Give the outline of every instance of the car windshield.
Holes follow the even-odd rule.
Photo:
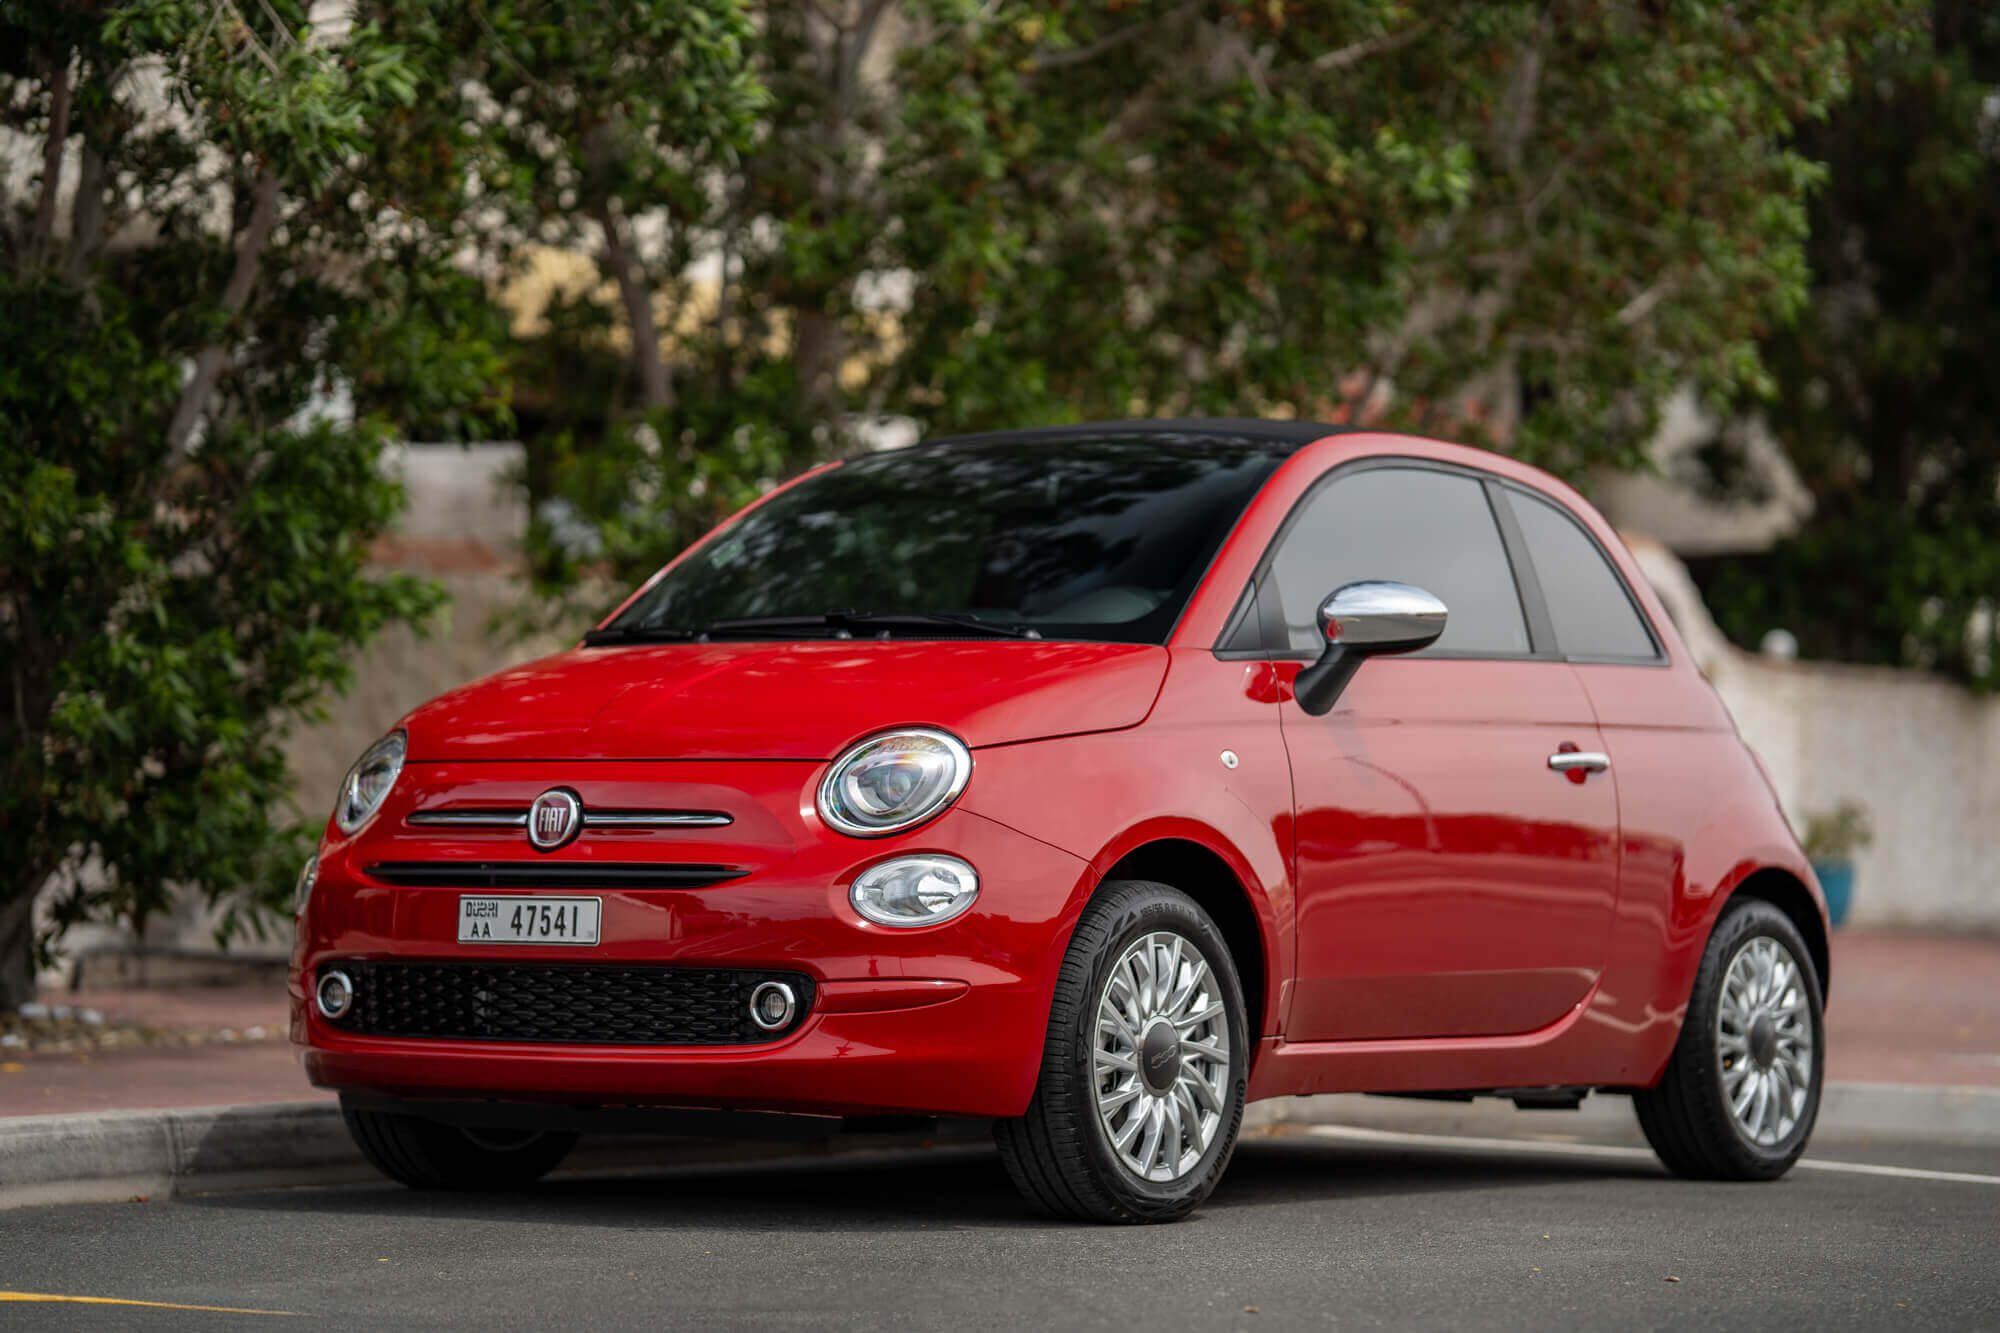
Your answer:
[[[699,635],[770,638],[873,636],[965,637],[990,632],[1030,637],[1163,643],[1217,548],[1282,455],[1260,442],[1158,434],[1040,440],[981,440],[867,456],[811,477],[763,504],[692,552],[592,638],[592,643]]]

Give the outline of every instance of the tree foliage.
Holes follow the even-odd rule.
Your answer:
[[[2000,685],[2000,378],[1993,373],[2000,341],[2000,12],[1975,4],[1945,4],[1890,35],[1866,58],[1854,98],[1800,136],[1799,150],[1827,162],[1830,179],[1811,204],[1811,300],[1798,324],[1774,331],[1761,350],[1780,387],[1766,417],[1816,503],[1810,520],[1766,555],[1712,560],[1696,569],[1725,632],[1753,646],[1773,627],[1791,630],[1807,657],[1932,667],[1987,690]],[[1721,489],[1742,473],[1725,442],[1707,460]]]
[[[1819,4],[1657,4],[1618,0],[1416,6],[1379,0],[765,0],[755,6],[753,62],[768,96],[739,155],[706,176],[706,226],[693,234],[721,293],[682,292],[664,320],[684,411],[648,417],[655,449],[638,448],[613,407],[594,429],[575,421],[553,450],[528,432],[539,497],[562,501],[540,527],[545,583],[562,587],[595,561],[630,579],[680,547],[738,494],[827,453],[857,447],[855,424],[887,412],[938,430],[1183,412],[1285,413],[1408,427],[1494,444],[1557,470],[1638,465],[1660,401],[1690,382],[1714,402],[1772,387],[1758,341],[1798,312],[1806,291],[1805,200],[1820,171],[1790,138],[1843,93],[1854,41],[1896,11],[1897,0],[1833,0]],[[601,446],[661,498],[699,457],[724,460],[744,484],[717,489],[713,508],[618,493],[587,460]]]
[[[375,171],[379,131],[417,106],[428,54],[380,27],[315,32],[304,3],[281,0],[240,8],[226,0],[144,0],[130,5],[9,6],[0,17],[0,126],[37,164],[0,202],[0,651],[6,679],[0,718],[0,1008],[29,997],[31,902],[52,884],[57,927],[89,916],[144,922],[179,888],[202,890],[225,906],[224,930],[256,923],[260,905],[281,902],[304,853],[280,745],[288,725],[347,677],[354,648],[390,622],[422,620],[439,602],[431,585],[365,570],[367,548],[402,504],[378,464],[399,412],[475,413],[499,363],[483,291],[451,264],[450,216],[433,207],[464,196],[450,161],[406,164],[401,177]],[[374,408],[345,423],[305,410],[336,385]]]

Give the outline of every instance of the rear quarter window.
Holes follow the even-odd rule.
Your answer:
[[[1657,662],[1661,651],[1627,589],[1598,544],[1571,515],[1557,504],[1509,487],[1507,493],[1539,581],[1561,653],[1572,658]]]

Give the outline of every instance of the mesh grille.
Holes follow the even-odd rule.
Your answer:
[[[581,1044],[672,1045],[701,1046],[769,1043],[793,1031],[811,1006],[811,979],[794,972],[584,965],[484,964],[350,961],[337,964],[354,982],[354,1005],[336,1026],[368,1035]],[[797,1015],[785,1029],[764,1032],[751,1021],[748,1007],[752,990],[765,980],[789,983],[797,1000]]]

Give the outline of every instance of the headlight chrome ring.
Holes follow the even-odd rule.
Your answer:
[[[970,779],[973,763],[969,749],[954,735],[934,728],[908,727],[877,733],[852,746],[829,767],[817,790],[816,807],[821,819],[834,830],[852,837],[875,838],[902,832],[928,821],[948,808],[961,794]]]
[[[973,866],[959,858],[937,852],[895,857],[869,867],[856,876],[849,890],[849,903],[864,919],[882,926],[903,929],[936,925],[959,917],[972,906],[979,893],[979,877]]]

